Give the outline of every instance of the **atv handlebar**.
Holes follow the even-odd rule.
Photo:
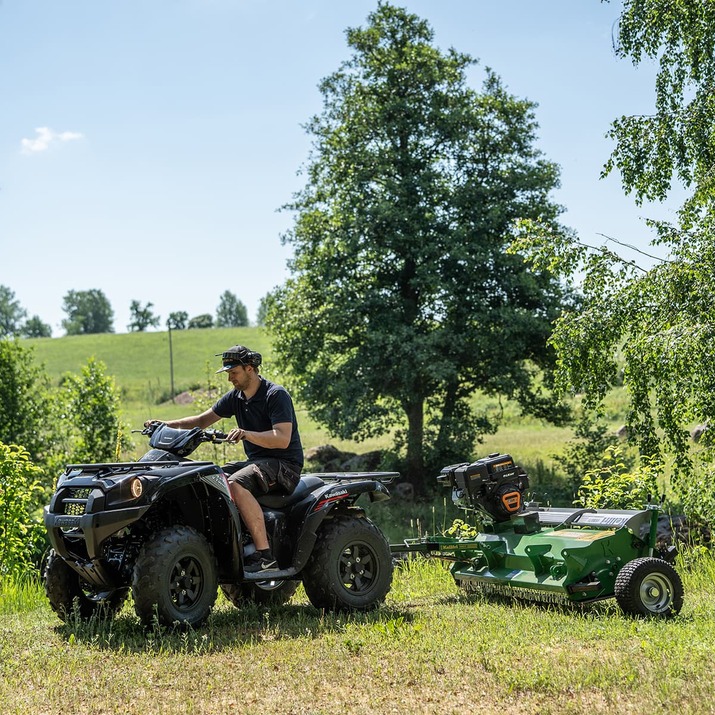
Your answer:
[[[220,430],[208,429],[199,430],[201,437],[200,441],[205,442],[217,443],[226,442],[228,434]],[[133,433],[139,433],[150,437],[160,427],[167,424],[166,423],[158,420],[154,420],[145,424],[141,430],[132,430]],[[186,432],[191,431],[187,429]]]

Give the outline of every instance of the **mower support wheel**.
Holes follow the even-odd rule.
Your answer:
[[[650,557],[636,558],[624,566],[617,575],[614,588],[616,600],[624,613],[640,617],[651,616],[670,618],[679,613],[683,603],[683,586],[679,573],[668,563],[661,559]]]

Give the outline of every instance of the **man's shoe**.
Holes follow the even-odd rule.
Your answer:
[[[256,552],[247,557],[244,563],[244,571],[248,573],[255,573],[273,570],[279,570],[278,568],[277,561],[269,551],[267,552]]]

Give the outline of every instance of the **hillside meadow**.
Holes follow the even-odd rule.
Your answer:
[[[26,340],[22,343],[33,348],[36,361],[42,364],[53,381],[58,381],[67,371],[78,372],[91,356],[105,364],[120,390],[124,418],[131,428],[138,429],[146,418],[169,419],[190,414],[197,410],[197,403],[171,402],[171,364],[168,331],[104,334]],[[272,352],[269,338],[262,328],[202,329],[171,331],[175,394],[191,391],[199,396],[210,385],[229,388],[224,375],[214,375],[221,362],[215,355],[235,344],[244,344],[262,353],[264,359],[262,374],[279,383],[281,378],[272,362]],[[554,427],[542,421],[521,415],[517,407],[509,402],[474,396],[477,408],[504,414],[502,424],[496,435],[486,435],[479,452],[509,451],[525,464],[543,463],[548,466],[553,462],[554,456],[572,436],[571,429]],[[342,450],[359,452],[393,448],[390,435],[358,443],[333,438],[310,418],[305,408],[296,402],[301,433],[305,449],[330,442]],[[617,425],[620,409],[612,416],[613,424]]]
[[[715,714],[712,685],[715,680],[715,558],[704,549],[682,551],[677,564],[686,588],[683,612],[671,620],[625,618],[613,599],[583,609],[484,599],[460,592],[442,561],[420,557],[397,564],[392,590],[381,608],[366,614],[335,614],[314,609],[301,587],[286,606],[265,609],[252,604],[236,610],[221,594],[207,624],[195,630],[142,629],[129,600],[114,621],[61,622],[51,610],[37,581],[0,584],[0,712],[4,715],[165,715],[198,715],[233,712],[286,715],[379,714],[465,714],[662,713]],[[28,341],[54,381],[68,370],[78,371],[91,355],[104,362],[120,388],[125,418],[136,429],[146,417],[167,418],[191,413],[196,405],[171,402],[167,332]],[[269,341],[259,329],[178,331],[172,334],[176,391],[200,390],[211,381],[219,360],[213,355],[235,343],[245,343],[265,354],[265,374],[273,379]],[[514,406],[504,403],[504,427],[482,445],[483,451],[509,451],[524,464],[544,464],[571,438],[571,433],[519,415]],[[399,504],[370,507],[371,515],[392,541],[444,529],[457,514],[445,498],[432,505]],[[354,451],[390,447],[389,436],[364,445],[333,440],[297,405],[306,448],[329,442]],[[489,405],[477,396],[480,407]]]

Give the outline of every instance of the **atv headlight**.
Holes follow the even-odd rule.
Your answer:
[[[143,484],[140,478],[134,478],[130,483],[130,492],[133,498],[137,499],[142,496],[143,490]]]

